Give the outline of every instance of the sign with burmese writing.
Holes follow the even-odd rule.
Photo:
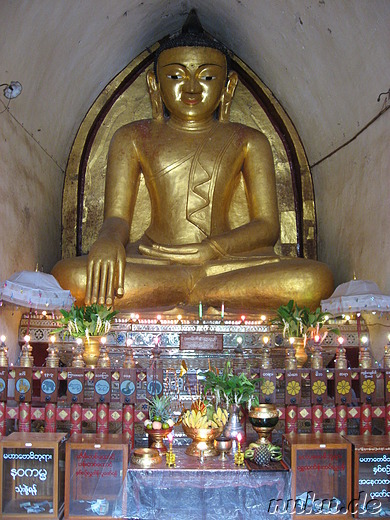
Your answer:
[[[32,368],[23,368],[17,367],[19,368],[15,368],[15,400],[18,401],[30,402],[32,394]]]
[[[366,447],[355,447],[355,457],[358,457],[358,491],[364,491],[367,496],[367,501],[371,501],[371,505],[380,502],[381,506],[381,510],[384,514],[379,516],[386,516],[390,515],[390,447],[388,450],[378,447],[374,447],[370,448]],[[358,516],[370,516],[369,505],[363,515],[360,511]]]
[[[84,370],[77,368],[68,369],[67,376],[67,403],[78,403],[82,404],[84,399]]]
[[[182,334],[180,337],[180,348],[181,350],[222,351],[223,349],[223,334]]]
[[[2,473],[3,477],[2,490],[2,513],[17,514],[22,515],[32,513],[37,517],[40,515],[48,514],[53,505],[54,450],[45,448],[34,448],[30,447],[22,448],[10,448],[4,447],[2,453]]]

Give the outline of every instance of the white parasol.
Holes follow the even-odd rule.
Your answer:
[[[0,284],[0,299],[18,305],[28,307],[32,309],[48,310],[69,309],[75,300],[69,291],[62,289],[54,276],[49,274],[38,271],[22,271],[14,274],[11,277]]]
[[[368,311],[385,312],[390,312],[390,296],[382,294],[377,284],[371,281],[359,280],[353,280],[339,285],[329,299],[321,301],[321,308],[323,312],[328,312],[336,316],[343,313],[370,312]]]

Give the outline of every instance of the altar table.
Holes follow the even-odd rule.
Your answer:
[[[166,519],[171,520],[252,520],[286,518],[286,514],[277,515],[268,513],[271,499],[287,500],[290,496],[290,487],[291,475],[287,467],[280,463],[276,463],[270,468],[257,471],[249,471],[246,466],[238,467],[234,465],[234,458],[231,454],[226,462],[216,457],[205,458],[203,465],[198,458],[189,456],[184,453],[184,447],[173,450],[176,454],[176,468],[168,468],[165,464],[165,456],[162,454],[163,462],[148,469],[145,469],[130,463],[123,485],[115,504],[113,518],[120,518],[142,520]],[[271,506],[271,512],[276,509]]]

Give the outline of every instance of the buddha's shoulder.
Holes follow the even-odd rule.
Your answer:
[[[143,138],[152,132],[155,124],[152,120],[147,119],[143,120],[138,120],[124,125],[117,130],[116,131],[113,138],[114,139],[132,138],[133,139],[139,137]]]
[[[268,140],[264,134],[259,130],[255,128],[239,123],[231,122],[226,123],[221,123],[222,127],[229,128],[232,133],[237,136],[237,138],[247,141],[253,141],[268,142]]]

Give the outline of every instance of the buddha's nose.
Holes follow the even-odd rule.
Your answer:
[[[186,85],[187,89],[188,92],[193,93],[200,93],[201,91],[201,86],[198,80],[195,76],[191,76],[188,80]]]

